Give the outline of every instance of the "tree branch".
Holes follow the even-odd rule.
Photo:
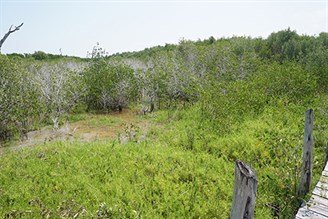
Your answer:
[[[25,23],[21,23],[18,27],[17,25],[14,29],[12,29],[13,25],[10,26],[9,30],[0,41],[0,54],[1,52],[1,48],[3,44],[10,34],[14,32],[19,30],[23,25]]]
[[[14,27],[16,28],[12,30],[12,26],[13,26],[12,24],[9,30],[10,33],[12,33],[20,29],[20,27],[22,27],[24,23],[19,24],[21,25]]]

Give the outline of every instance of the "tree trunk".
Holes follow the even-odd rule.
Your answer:
[[[249,166],[242,161],[238,160],[237,159],[235,167],[235,173],[234,190],[232,208],[231,212],[230,219],[252,219],[254,216],[254,212],[256,199],[257,185],[258,181],[255,173],[250,166]]]
[[[152,113],[154,110],[154,103],[152,101],[150,104],[150,108],[149,112]]]
[[[304,141],[303,154],[302,158],[303,160],[301,172],[301,176],[298,194],[301,197],[305,196],[310,190],[312,174],[312,157],[313,135],[313,122],[314,116],[313,111],[314,110],[311,109],[307,110],[305,115],[304,136]]]
[[[58,130],[59,128],[59,123],[58,119],[60,118],[57,117],[53,117],[52,119],[54,130]]]

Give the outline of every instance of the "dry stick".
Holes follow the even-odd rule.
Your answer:
[[[307,110],[305,115],[304,136],[304,141],[303,154],[302,158],[303,160],[301,172],[301,176],[300,183],[298,191],[298,196],[303,197],[310,191],[311,182],[312,174],[312,161],[313,141],[314,143],[313,136],[313,124],[314,114],[312,109],[308,109],[310,110]]]
[[[252,168],[240,160],[236,160],[235,173],[234,190],[232,208],[230,216],[230,219],[252,219],[254,216],[254,212],[256,199],[257,185],[258,183],[256,175]]]
[[[9,29],[9,30],[0,41],[0,54],[1,52],[1,48],[4,42],[8,37],[10,34],[14,32],[19,30],[20,28],[21,27],[22,27],[24,23],[21,23],[21,24],[13,29],[12,30],[13,25],[12,24],[10,28]]]

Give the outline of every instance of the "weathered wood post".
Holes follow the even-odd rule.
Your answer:
[[[312,174],[312,158],[313,136],[313,122],[314,116],[313,109],[308,109],[310,110],[307,110],[305,115],[304,136],[304,143],[302,159],[303,159],[302,163],[301,176],[300,183],[298,191],[298,196],[302,197],[307,194],[310,190]]]
[[[326,154],[325,161],[323,169],[325,169],[325,167],[328,161],[328,141],[326,144]]]
[[[235,167],[235,175],[234,188],[232,208],[230,216],[230,219],[252,219],[254,216],[254,212],[256,199],[257,185],[258,181],[255,173],[250,166],[249,166],[242,161],[237,159]]]

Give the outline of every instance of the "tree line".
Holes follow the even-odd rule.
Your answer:
[[[317,36],[298,35],[295,31],[288,29],[271,34],[267,39],[244,37],[237,37],[216,39],[212,36],[208,39],[195,41],[182,40],[176,45],[158,46],[138,52],[123,53],[110,56],[98,45],[93,48],[89,59],[76,59],[48,54],[38,51],[31,55],[12,54],[8,55],[0,55],[0,139],[5,140],[17,136],[24,136],[30,130],[38,128],[42,124],[52,124],[55,129],[59,127],[63,115],[80,111],[94,111],[107,112],[115,110],[121,111],[132,103],[148,107],[149,111],[155,109],[184,107],[194,105],[198,108],[202,118],[216,124],[218,130],[227,131],[233,122],[241,119],[246,115],[255,115],[261,112],[266,105],[282,102],[287,106],[291,104],[310,104],[316,94],[327,94],[328,74],[328,33],[322,33]]]

